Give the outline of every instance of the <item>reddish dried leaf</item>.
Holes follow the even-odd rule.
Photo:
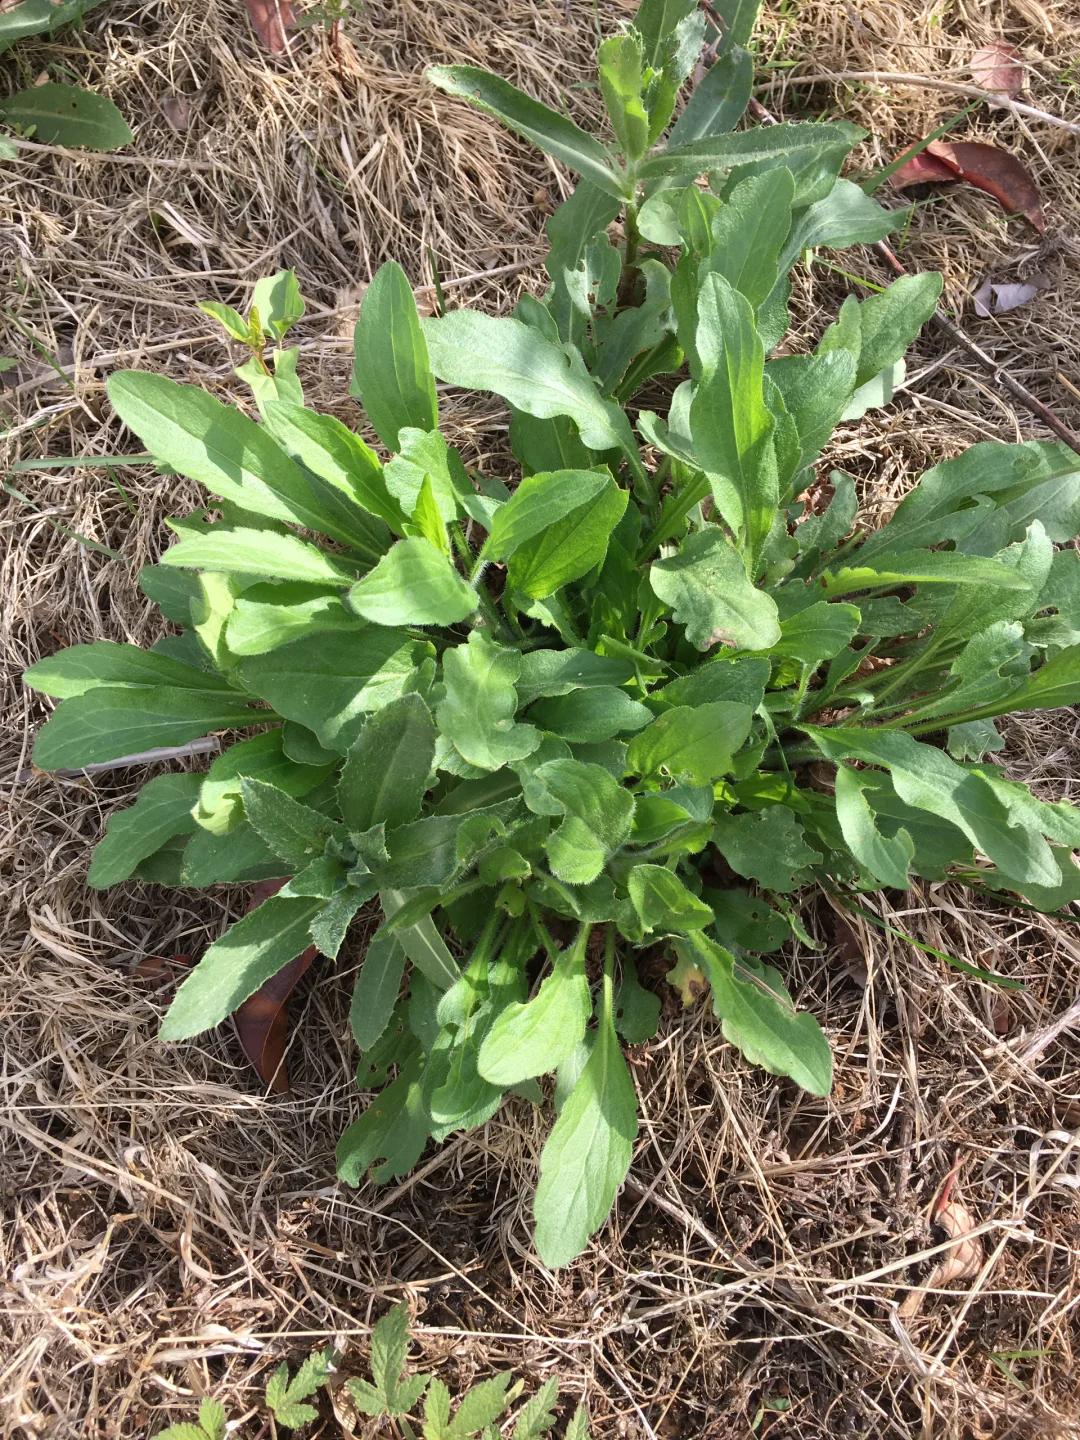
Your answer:
[[[270,53],[282,53],[288,48],[287,32],[293,28],[295,19],[291,0],[245,0],[251,22],[262,44]]]
[[[948,142],[939,140],[931,143],[927,150],[954,168],[959,177],[996,198],[1007,212],[1023,214],[1040,234],[1046,231],[1039,193],[1027,169],[1018,158],[1009,152],[988,144],[977,142]]]
[[[993,196],[1007,212],[1023,214],[1040,234],[1046,231],[1039,193],[1030,175],[1020,160],[1009,152],[981,142],[953,142],[935,140],[922,152],[908,161],[891,176],[891,183],[897,190],[913,184],[960,179]]]
[[[240,1006],[234,1017],[239,1038],[245,1054],[265,1085],[278,1094],[290,1094],[290,1086],[284,1057],[288,1026],[286,1003],[297,983],[312,963],[317,952],[315,946],[311,946],[263,984],[261,988]],[[248,908],[249,913],[283,887],[286,879],[263,881],[255,886]]]
[[[914,185],[949,181],[957,179],[956,172],[943,161],[923,150],[904,162],[890,177],[891,186],[898,190]]]
[[[971,73],[976,84],[989,92],[1011,100],[1019,95],[1023,86],[1024,72],[1018,49],[999,39],[980,49],[972,56]]]

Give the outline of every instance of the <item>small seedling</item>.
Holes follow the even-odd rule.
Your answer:
[[[269,1381],[266,1391],[266,1403],[278,1423],[294,1429],[316,1418],[317,1412],[313,1406],[303,1403],[328,1381],[339,1358],[330,1346],[306,1358],[291,1381],[287,1363],[283,1361]]]
[[[417,1420],[423,1440],[500,1440],[501,1432],[496,1422],[522,1394],[523,1382],[513,1383],[510,1371],[473,1385],[461,1398],[451,1416],[452,1400],[448,1386],[431,1375],[405,1375],[409,1330],[409,1309],[403,1301],[381,1318],[373,1328],[371,1340],[371,1380],[350,1379],[346,1387],[358,1411],[372,1418],[390,1417],[405,1440],[418,1440],[417,1433],[406,1418],[424,1397],[423,1417]],[[306,1359],[290,1381],[287,1363],[282,1363],[266,1386],[266,1405],[277,1424],[294,1430],[318,1418],[316,1408],[304,1402],[331,1379],[340,1358],[329,1346]],[[554,1425],[559,1383],[552,1377],[520,1408],[510,1440],[541,1440]],[[155,1440],[223,1440],[227,1426],[225,1410],[217,1401],[204,1400],[196,1423],[180,1423],[159,1434]],[[591,1440],[585,1410],[579,1406],[566,1429],[567,1440]]]

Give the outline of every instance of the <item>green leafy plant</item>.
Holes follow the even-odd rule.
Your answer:
[[[108,98],[74,86],[50,83],[33,86],[0,100],[0,119],[22,134],[46,142],[108,151],[129,143],[134,138],[122,114]],[[22,38],[57,31],[61,26],[79,21],[101,0],[25,0],[0,14],[0,55]],[[0,159],[13,159],[18,154],[14,146],[0,138]]]
[[[502,1433],[496,1422],[523,1392],[523,1382],[513,1383],[509,1370],[472,1387],[461,1399],[451,1416],[451,1394],[443,1382],[429,1375],[404,1376],[408,1339],[409,1307],[402,1302],[383,1316],[373,1329],[371,1345],[372,1382],[358,1379],[348,1381],[348,1390],[359,1412],[370,1417],[392,1417],[407,1440],[416,1440],[416,1433],[405,1418],[423,1399],[422,1440],[468,1440],[479,1435],[480,1440],[497,1440]],[[511,1440],[539,1440],[555,1423],[554,1407],[558,1399],[558,1382],[552,1377],[518,1413]],[[577,1409],[566,1432],[574,1440],[587,1440],[590,1432],[584,1410]]]
[[[287,1362],[282,1362],[268,1383],[266,1389],[266,1403],[278,1423],[289,1428],[296,1428],[317,1418],[317,1410],[305,1402],[331,1378],[337,1357],[331,1346],[309,1356],[290,1380]]]
[[[155,1440],[223,1440],[227,1432],[227,1416],[224,1408],[220,1402],[208,1398],[203,1400],[200,1406],[197,1422],[180,1422],[159,1433]]]
[[[346,1387],[358,1411],[367,1417],[391,1417],[404,1440],[418,1440],[407,1418],[424,1399],[420,1433],[424,1440],[500,1440],[502,1432],[496,1421],[518,1400],[525,1386],[507,1371],[471,1387],[461,1398],[451,1416],[452,1395],[444,1383],[431,1375],[405,1375],[409,1333],[409,1310],[404,1301],[393,1307],[374,1326],[371,1339],[371,1380],[349,1379]],[[306,1358],[291,1381],[284,1361],[266,1385],[266,1404],[278,1425],[294,1430],[317,1419],[317,1410],[304,1402],[329,1381],[340,1358],[329,1347]],[[554,1425],[559,1382],[552,1377],[518,1411],[510,1440],[540,1440]],[[219,1401],[203,1400],[197,1423],[183,1422],[159,1433],[155,1440],[225,1440],[227,1415]],[[567,1440],[589,1440],[590,1432],[584,1408],[578,1407],[566,1428]]]
[[[860,302],[850,297],[811,351],[776,355],[788,325],[789,272],[808,251],[877,240],[904,222],[838,173],[862,132],[847,124],[791,124],[731,133],[749,98],[751,4],[727,5],[726,43],[661,143],[702,42],[702,20],[692,0],[644,0],[632,28],[600,45],[600,83],[617,149],[493,76],[460,66],[431,72],[440,87],[495,114],[583,177],[547,225],[549,289],[503,319],[463,309],[422,321],[402,269],[387,263],[366,291],[357,326],[353,386],[384,455],[335,418],[305,409],[293,351],[280,348],[297,303],[279,311],[271,364],[236,316],[261,424],[199,389],[151,374],[122,372],[108,382],[113,407],[161,464],[205,484],[216,512],[170,521],[178,540],[139,582],[182,631],[145,650],[98,641],[35,664],[27,683],[62,702],[36,740],[39,767],[76,767],[241,726],[252,729],[200,775],[160,775],[109,822],[88,874],[96,887],[130,878],[186,886],[292,877],[213,945],[173,999],[161,1035],[179,1041],[212,1028],[311,943],[333,959],[359,909],[377,900],[384,915],[359,971],[352,1011],[360,1088],[380,1092],[340,1140],[339,1173],[349,1183],[407,1174],[428,1142],[487,1121],[510,1092],[543,1102],[537,1079],[553,1071],[556,1119],[543,1150],[534,1207],[538,1253],[552,1267],[572,1260],[606,1218],[633,1155],[637,1096],[621,1047],[654,1035],[661,1001],[638,983],[636,952],[663,944],[685,997],[708,989],[725,1035],[747,1058],[821,1096],[831,1088],[830,1046],[768,959],[793,935],[814,945],[797,910],[799,891],[815,883],[839,896],[947,876],[1052,910],[1079,896],[1080,815],[1067,804],[1044,804],[985,757],[1001,747],[996,716],[1080,701],[1080,558],[1064,544],[1080,531],[1080,472],[1075,454],[1056,443],[982,444],[931,469],[878,531],[858,529],[855,481],[839,472],[815,486],[815,464],[835,425],[889,399],[908,345],[934,309],[940,278],[911,276]],[[503,397],[519,476],[472,473],[439,432],[436,381]],[[263,283],[279,297],[296,294],[288,274]]]

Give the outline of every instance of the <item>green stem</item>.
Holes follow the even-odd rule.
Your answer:
[[[640,565],[665,541],[675,536],[681,528],[689,512],[711,493],[711,486],[707,476],[700,472],[697,477],[688,481],[676,495],[669,495],[663,505],[659,522],[656,527],[640,546],[635,563]]]
[[[941,647],[945,638],[944,634],[933,635],[924,649],[888,671],[889,679],[874,699],[875,708],[883,702],[885,698],[907,683],[922,670]]]
[[[512,639],[507,626],[503,622],[491,597],[482,585],[478,585],[474,588],[478,599],[478,609],[486,624],[493,634],[504,640]]]
[[[625,245],[623,265],[625,270],[632,268],[636,263],[640,239],[640,232],[638,228],[638,207],[636,201],[627,201],[625,208],[624,228],[625,238]]]

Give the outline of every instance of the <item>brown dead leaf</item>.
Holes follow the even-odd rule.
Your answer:
[[[1007,996],[1003,994],[997,994],[994,998],[991,1005],[991,1020],[994,1031],[1000,1037],[1008,1034],[1012,1025],[1012,1008]]]
[[[1039,193],[1031,176],[1020,160],[1009,152],[983,142],[951,142],[935,140],[923,151],[906,162],[890,178],[893,188],[898,190],[914,184],[939,183],[948,180],[962,180],[992,195],[1009,214],[1022,213],[1040,234],[1045,233],[1045,223]]]
[[[1024,71],[1019,52],[1015,47],[1002,40],[996,40],[981,48],[972,56],[971,73],[976,85],[1005,99],[1015,99],[1023,88]]]
[[[967,1238],[977,1225],[970,1211],[957,1200],[950,1199],[938,1207],[933,1222],[943,1230],[950,1239],[958,1242],[949,1249],[935,1268],[925,1285],[912,1289],[900,1306],[898,1312],[901,1318],[909,1318],[918,1313],[927,1291],[938,1289],[954,1281],[974,1278],[982,1266],[984,1253],[981,1237]]]
[[[284,1055],[288,1026],[286,1003],[293,990],[316,956],[316,946],[311,946],[268,980],[238,1008],[234,1017],[239,1039],[246,1056],[265,1085],[278,1094],[290,1094],[290,1087]],[[274,894],[286,883],[285,879],[262,881],[254,890],[248,908],[249,913]]]
[[[193,102],[187,97],[180,95],[171,95],[164,98],[161,102],[161,109],[170,126],[180,134],[190,129],[194,110]]]
[[[294,26],[295,18],[291,0],[245,0],[251,23],[264,47],[271,53],[281,53],[287,50],[289,43],[287,34]]]
[[[191,962],[191,956],[187,954],[176,954],[169,958],[158,956],[145,956],[137,962],[132,972],[134,978],[156,986],[162,986],[177,983],[183,979],[187,968]]]

